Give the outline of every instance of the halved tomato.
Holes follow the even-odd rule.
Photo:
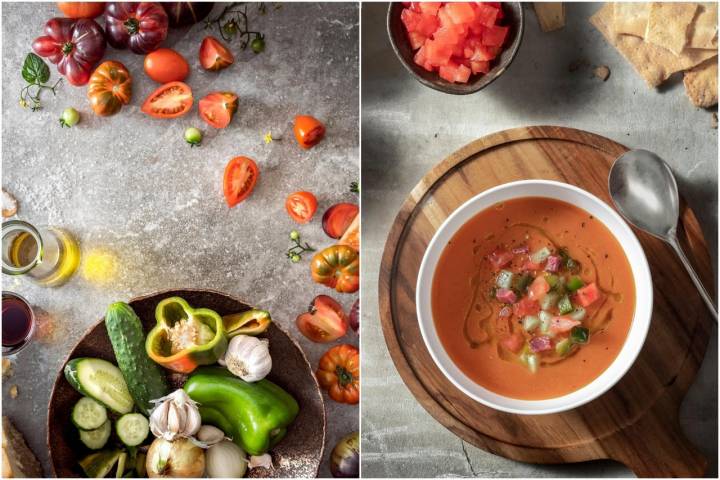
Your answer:
[[[325,128],[324,124],[314,117],[306,115],[296,115],[293,131],[296,139],[301,148],[309,149],[321,141],[325,133]]]
[[[238,108],[238,97],[234,93],[228,92],[215,92],[209,94],[199,101],[199,115],[208,124],[216,128],[224,128],[229,125]]]
[[[288,196],[285,204],[287,212],[294,221],[301,224],[307,223],[311,220],[317,209],[317,199],[311,192],[303,191],[295,192]]]
[[[199,52],[199,58],[201,66],[206,70],[217,71],[226,68],[234,62],[234,57],[230,50],[214,37],[208,35],[202,42]]]
[[[347,332],[348,324],[348,319],[340,304],[332,298],[326,295],[318,295],[311,304],[308,312],[302,314],[297,317],[296,323],[300,332],[313,342],[324,343],[335,340],[343,336]]]
[[[175,118],[184,115],[191,109],[193,102],[193,98],[191,89],[187,84],[178,81],[164,84],[155,90],[145,101],[141,109],[145,113],[156,118]]]
[[[247,198],[252,192],[259,177],[259,170],[255,162],[249,158],[240,156],[232,159],[227,165],[225,169],[223,183],[224,196],[229,207],[233,207]]]
[[[324,213],[322,221],[323,229],[328,236],[337,239],[341,238],[342,236],[352,223],[359,211],[359,207],[355,204],[347,203],[339,203],[332,206]]]
[[[342,245],[346,245],[351,247],[360,252],[360,216],[358,213],[350,225],[346,230],[338,242],[338,244]]]

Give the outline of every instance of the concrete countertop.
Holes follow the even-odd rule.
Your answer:
[[[79,239],[84,259],[94,252],[107,252],[117,258],[117,274],[105,284],[92,283],[79,272],[65,285],[54,290],[38,287],[25,278],[2,276],[3,290],[17,291],[31,302],[39,316],[40,332],[34,342],[14,359],[14,375],[3,380],[3,410],[23,433],[49,473],[45,443],[47,404],[52,384],[65,356],[89,326],[100,319],[109,303],[168,288],[208,288],[224,291],[270,311],[274,319],[298,340],[315,369],[322,354],[334,344],[359,342],[354,332],[331,345],[310,343],[295,327],[295,319],[318,293],[331,294],[348,310],[358,295],[338,294],[310,280],[309,254],[298,264],[291,264],[284,252],[290,247],[289,232],[296,228],[313,247],[322,248],[332,243],[319,226],[324,209],[340,201],[358,202],[348,185],[358,179],[358,54],[359,6],[355,4],[268,4],[267,15],[257,15],[257,4],[248,4],[252,26],[266,35],[266,51],[258,56],[229,43],[236,63],[217,74],[200,68],[197,54],[201,40],[209,33],[201,24],[172,31],[164,44],[185,55],[192,70],[186,82],[192,87],[196,104],[188,115],[175,120],[156,120],[140,112],[140,105],[157,85],[143,73],[143,56],[108,47],[105,57],[125,63],[133,77],[133,101],[114,117],[95,117],[86,98],[86,87],[73,87],[65,81],[54,98],[48,91],[42,95],[43,110],[33,112],[20,108],[17,95],[23,84],[19,70],[34,38],[41,35],[45,20],[59,15],[54,3],[6,3],[2,5],[3,77],[2,185],[20,201],[19,218],[38,225],[49,224],[67,229]],[[238,154],[256,159],[261,177],[250,199],[230,210],[225,204],[221,184],[225,163]],[[233,90],[239,97],[239,111],[228,129],[214,130],[198,118],[197,101],[211,91]],[[341,405],[325,396],[328,432],[320,476],[329,476],[328,459],[333,446],[344,435],[358,429],[358,406]],[[326,140],[308,152],[299,148],[292,135],[292,120],[296,114],[311,114],[327,122]],[[296,225],[284,210],[285,196],[297,190],[313,190],[319,201],[318,213],[310,225]],[[70,129],[59,128],[58,119],[65,106],[81,111],[81,124]],[[183,141],[183,131],[195,125],[206,133],[201,148],[191,148]],[[266,145],[262,136],[269,131],[283,140]],[[20,396],[11,400],[7,390],[16,383]],[[50,64],[52,82],[59,77],[54,65]]]
[[[363,314],[362,469],[364,476],[593,477],[633,476],[631,472],[617,462],[605,461],[555,466],[518,463],[488,453],[464,442],[432,418],[417,402],[404,385],[389,356],[378,317],[377,282],[381,256],[389,228],[408,193],[431,167],[465,144],[491,132],[521,126],[543,124],[562,125],[591,131],[632,147],[652,149],[673,166],[682,193],[698,215],[710,247],[713,265],[717,266],[717,131],[711,128],[711,112],[694,108],[686,97],[680,77],[655,91],[647,87],[643,80],[588,21],[589,16],[599,8],[599,4],[577,3],[567,5],[567,25],[563,30],[542,34],[532,9],[526,6],[526,32],[517,57],[504,76],[481,92],[468,96],[451,96],[423,87],[404,70],[389,45],[385,29],[386,3],[362,5],[362,149],[363,245],[362,310]],[[709,458],[708,476],[717,476],[717,333],[710,341],[703,366],[682,407],[679,419],[689,439]],[[592,65],[609,65],[612,74],[605,83],[592,75]],[[570,73],[569,63],[584,58],[590,64]]]

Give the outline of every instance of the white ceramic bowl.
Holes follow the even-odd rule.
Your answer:
[[[527,414],[550,414],[572,409],[591,401],[615,385],[633,364],[644,343],[651,319],[653,302],[652,281],[648,264],[643,249],[631,229],[613,209],[592,194],[571,185],[554,181],[536,180],[527,180],[504,184],[485,191],[469,200],[452,213],[440,227],[432,239],[424,255],[419,272],[416,291],[416,307],[420,329],[427,348],[438,367],[453,384],[470,397],[489,407],[510,413]],[[617,357],[605,371],[589,384],[564,396],[542,400],[521,400],[497,394],[477,384],[468,377],[453,363],[438,337],[432,316],[431,299],[432,281],[437,263],[445,246],[462,225],[480,212],[499,202],[522,197],[547,197],[573,204],[588,212],[604,224],[619,242],[631,266],[636,290],[636,305],[633,319],[625,342]]]

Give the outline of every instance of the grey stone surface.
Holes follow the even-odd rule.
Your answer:
[[[504,129],[535,124],[554,124],[588,130],[631,146],[654,150],[670,163],[678,177],[680,189],[699,216],[711,250],[713,265],[717,265],[717,131],[711,128],[711,112],[694,108],[686,98],[680,77],[658,90],[650,90],[627,62],[603,38],[586,20],[599,4],[567,4],[567,26],[558,32],[542,34],[532,9],[526,7],[526,33],[518,55],[505,75],[486,89],[471,96],[457,97],[430,90],[414,80],[401,66],[390,47],[385,30],[386,3],[362,5],[362,85],[363,331],[363,381],[362,412],[363,476],[402,476],[595,477],[632,476],[631,472],[619,464],[609,461],[560,466],[542,466],[519,463],[489,454],[465,443],[434,420],[415,400],[401,380],[387,352],[378,317],[377,284],[380,260],[388,230],[407,194],[432,166],[460,147],[488,133]],[[704,364],[681,410],[681,423],[689,439],[710,458],[709,476],[717,476],[717,333],[713,333]],[[609,65],[612,74],[605,84],[592,75],[592,65]],[[590,64],[570,73],[568,64],[583,57]]]
[[[140,112],[141,103],[156,86],[143,72],[143,56],[108,48],[105,58],[122,61],[134,76],[133,102],[112,118],[94,116],[86,98],[86,88],[63,84],[57,95],[43,94],[43,111],[22,110],[16,99],[23,82],[19,70],[34,38],[40,35],[45,21],[58,14],[54,4],[2,3],[3,71],[2,183],[20,202],[19,219],[66,228],[78,238],[84,255],[100,249],[118,257],[118,274],[106,284],[93,284],[79,274],[59,289],[43,289],[22,278],[2,277],[3,289],[16,291],[28,298],[41,315],[42,334],[14,360],[15,376],[3,381],[3,414],[11,416],[49,472],[45,442],[47,403],[53,380],[66,354],[90,325],[99,320],[110,302],[173,287],[204,287],[223,291],[270,310],[274,319],[299,341],[313,366],[331,345],[314,344],[301,335],[293,322],[317,293],[331,294],[349,308],[358,295],[337,294],[311,281],[308,255],[297,266],[284,257],[290,231],[295,228],[315,248],[332,244],[320,227],[322,212],[334,202],[358,200],[349,190],[349,182],[358,180],[358,54],[359,5],[355,4],[285,4],[259,17],[256,4],[250,4],[252,26],[265,33],[267,48],[260,56],[231,45],[237,62],[219,74],[201,70],[197,53],[205,32],[202,24],[172,32],[165,44],[185,55],[192,69],[187,82],[193,89],[196,103],[190,114],[175,120],[155,120]],[[225,163],[238,154],[256,159],[261,177],[251,197],[232,210],[225,205],[221,184]],[[215,131],[198,117],[197,101],[209,92],[229,89],[240,96],[239,111],[229,128]],[[328,459],[333,445],[345,434],[358,429],[358,406],[339,405],[325,395],[328,431],[321,476],[329,476]],[[327,121],[327,139],[311,151],[300,150],[292,135],[292,118],[305,112]],[[311,224],[298,226],[286,214],[283,201],[290,192],[308,189],[316,193],[319,203],[318,213]],[[73,106],[81,112],[82,122],[72,129],[61,129],[57,121],[64,107]],[[206,133],[202,147],[191,149],[183,140],[183,131],[196,125]],[[262,135],[268,131],[283,139],[266,146]],[[7,391],[12,384],[19,385],[19,398],[11,400]],[[358,336],[352,333],[336,343],[358,343]],[[55,66],[51,65],[52,79],[58,78]]]

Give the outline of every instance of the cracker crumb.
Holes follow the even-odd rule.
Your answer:
[[[611,72],[609,68],[608,67],[603,65],[604,66],[599,66],[594,68],[593,73],[596,77],[601,79],[604,83],[609,77]]]
[[[9,390],[9,394],[11,399],[16,399],[19,393],[17,385],[12,385]]]
[[[11,361],[7,358],[3,358],[2,361],[2,378],[6,378],[12,376],[14,372],[13,371],[13,365]]]
[[[718,116],[716,112],[713,112],[712,115],[711,122],[711,126],[713,129],[717,129],[718,127]]]

